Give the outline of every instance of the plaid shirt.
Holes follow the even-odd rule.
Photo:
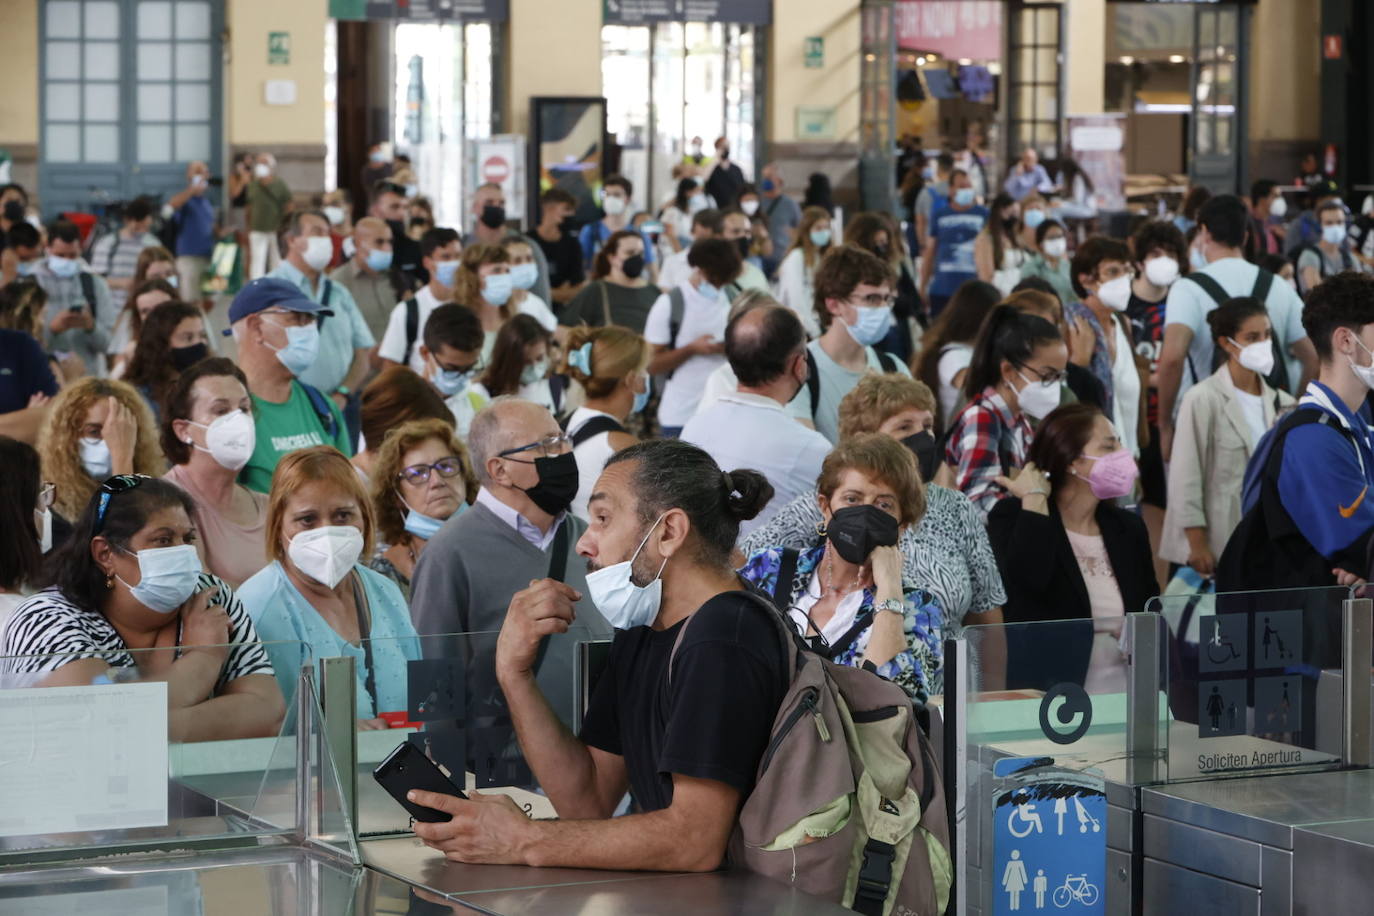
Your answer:
[[[1014,418],[1004,399],[990,386],[968,404],[957,418],[948,439],[946,461],[955,468],[956,485],[974,504],[985,520],[992,507],[1007,493],[994,482],[997,476],[1007,474],[1024,464],[1032,434],[1031,426],[1025,414]]]

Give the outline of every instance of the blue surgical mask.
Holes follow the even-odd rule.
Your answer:
[[[882,340],[886,335],[891,325],[891,309],[884,307],[867,307],[861,306],[857,308],[858,317],[855,325],[844,324],[846,329],[854,340],[862,346],[871,346]]]
[[[520,381],[521,385],[526,385],[533,384],[544,379],[548,375],[549,361],[545,358],[524,367],[521,374]]]
[[[633,414],[637,414],[643,411],[647,405],[651,396],[652,386],[652,379],[646,375],[645,380],[644,390],[640,392],[635,392],[631,412]]]
[[[1044,222],[1047,217],[1043,209],[1037,208],[1026,210],[1022,217],[1025,227],[1029,229],[1035,229]]]
[[[1206,268],[1209,262],[1203,253],[1197,247],[1192,247],[1189,255],[1190,265],[1193,270],[1201,270]]]
[[[17,275],[27,277],[34,275],[41,261],[36,260],[32,261],[20,261],[17,265]]]
[[[509,300],[512,294],[514,286],[510,273],[489,275],[482,281],[482,298],[491,305],[499,307],[505,305]]]
[[[1322,237],[1325,242],[1332,245],[1340,245],[1345,241],[1347,233],[1345,225],[1341,224],[1335,224],[1333,225],[1327,225],[1322,227]]]
[[[703,280],[697,288],[697,292],[705,298],[714,300],[720,296],[720,289],[707,281]]]
[[[316,324],[312,323],[304,326],[281,326],[286,333],[287,345],[283,348],[269,347],[275,350],[278,360],[291,371],[293,375],[299,376],[310,368],[317,358],[319,347],[319,332]]]
[[[972,188],[958,188],[954,194],[954,202],[957,206],[966,207],[971,206],[975,201],[975,195]]]
[[[76,276],[80,271],[80,264],[78,259],[49,255],[47,259],[48,269],[58,278],[70,278]]]
[[[393,252],[389,250],[374,249],[367,254],[367,265],[369,269],[375,272],[382,272],[388,270],[391,266],[393,259]]]
[[[136,552],[123,550],[139,559],[140,582],[132,586],[116,575],[116,579],[128,589],[134,598],[146,607],[158,613],[169,614],[181,607],[195,592],[202,570],[200,558],[195,545],[185,544],[171,547],[144,549]]]
[[[431,381],[438,390],[446,397],[451,397],[459,393],[467,387],[472,375],[471,370],[467,372],[441,369],[431,376]]]
[[[776,186],[775,182],[771,179],[764,179],[759,186],[761,191],[768,193],[774,192]]]
[[[809,233],[810,242],[817,247],[825,247],[829,245],[832,238],[832,234],[830,229],[812,229]]]
[[[519,289],[528,290],[533,287],[538,278],[538,266],[532,262],[514,265],[510,269],[510,275],[513,286]]]
[[[612,627],[624,630],[652,623],[659,610],[662,594],[662,573],[667,561],[666,557],[653,581],[644,586],[636,585],[632,580],[634,562],[663,516],[659,516],[641,541],[630,559],[587,574],[585,579],[589,596],[597,608]]]
[[[401,498],[401,503],[407,510],[404,521],[404,529],[410,534],[427,541],[437,534],[447,520],[439,519],[423,514],[412,508]],[[465,506],[461,502],[450,518],[455,517],[461,513]]]
[[[456,273],[460,265],[459,261],[454,260],[452,261],[441,261],[436,263],[435,268],[435,278],[440,285],[451,289],[454,285]]]

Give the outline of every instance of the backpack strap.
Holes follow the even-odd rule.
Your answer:
[[[324,308],[329,308],[329,304],[332,294],[332,281],[326,276],[323,281],[322,294],[319,304]],[[322,312],[317,315],[317,328],[322,329],[327,317]]]
[[[783,548],[780,558],[780,563],[773,589],[772,596],[774,605],[779,609],[785,609],[791,605],[791,591],[792,583],[795,577],[800,552],[792,548]]]
[[[571,435],[570,439],[574,448],[603,432],[625,432],[624,427],[613,417],[606,415],[601,415],[593,417],[580,426],[576,432]]]
[[[1260,268],[1258,270],[1255,282],[1252,288],[1251,297],[1255,298],[1261,305],[1265,304],[1268,295],[1272,286],[1275,276],[1272,272]]]
[[[670,310],[669,323],[669,341],[668,346],[670,350],[677,348],[679,335],[685,311],[685,297],[680,287],[675,287],[668,292]],[[667,378],[672,379],[676,369],[667,373]]]
[[[1182,278],[1192,282],[1198,286],[1219,306],[1231,298],[1224,288],[1212,277],[1202,272],[1189,273]]]
[[[408,365],[419,333],[419,315],[418,300],[412,297],[405,300],[405,325],[406,341],[404,353],[401,365]]]
[[[806,353],[808,372],[806,384],[811,403],[810,409],[813,426],[817,418],[820,387],[820,382],[817,362],[812,351],[807,346]]]
[[[874,352],[882,368],[884,373],[896,373],[899,371],[897,359],[885,351],[879,351],[875,349]]]
[[[82,270],[78,275],[82,293],[93,320],[96,316],[96,307],[97,299],[95,289],[94,277],[87,271]]]
[[[297,379],[297,383],[304,391],[310,401],[311,405],[321,422],[329,438],[334,440],[338,435],[338,421],[324,394],[318,389]]]

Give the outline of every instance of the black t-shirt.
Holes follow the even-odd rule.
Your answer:
[[[1151,303],[1132,292],[1125,312],[1131,323],[1137,354],[1148,358],[1152,377],[1157,370],[1164,332],[1166,299]],[[1151,426],[1158,426],[1158,389],[1151,385],[1148,394],[1148,421]]]
[[[682,622],[662,632],[644,626],[616,632],[607,668],[597,684],[580,735],[586,744],[624,757],[632,793],[641,812],[667,808],[672,800],[672,774],[721,781],[747,794],[750,790],[786,688],[786,664],[775,624],[757,604],[739,592],[725,592],[709,600],[694,614],[674,662],[671,686],[667,676],[669,659]]]
[[[581,247],[576,236],[564,232],[557,241],[550,242],[541,237],[536,230],[528,234],[540,247],[548,264],[550,286],[555,288],[570,283],[575,285],[582,283],[586,273],[583,268]]]

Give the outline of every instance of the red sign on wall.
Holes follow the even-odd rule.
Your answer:
[[[1325,59],[1332,60],[1338,60],[1342,58],[1343,54],[1343,43],[1342,36],[1337,34],[1323,36],[1323,55]]]
[[[490,156],[482,164],[482,181],[497,184],[503,184],[510,175],[511,170],[509,162],[504,157],[496,156]]]
[[[897,41],[900,48],[918,51],[934,52],[948,59],[998,60],[1001,56],[1002,40],[1002,13],[1004,5],[1000,0],[902,0],[895,5]]]

